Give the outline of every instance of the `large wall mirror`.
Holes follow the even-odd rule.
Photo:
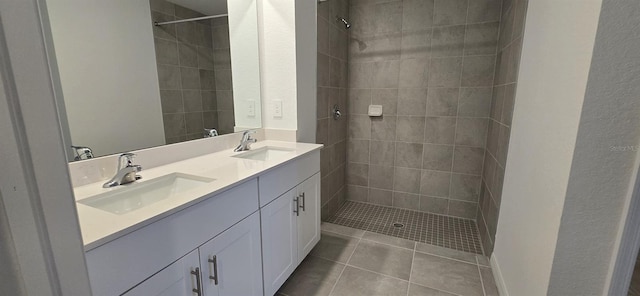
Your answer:
[[[60,117],[69,147],[69,161],[83,159],[236,132],[261,127],[261,112],[257,16],[255,0],[47,0],[47,6],[61,85]]]

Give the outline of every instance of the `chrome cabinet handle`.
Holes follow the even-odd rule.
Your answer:
[[[192,292],[197,294],[198,296],[202,296],[202,292],[201,294],[202,289],[200,275],[200,268],[195,268],[195,270],[192,270],[190,273],[196,277],[196,288],[194,288],[193,287]]]
[[[214,255],[208,259],[209,264],[210,262],[210,267],[212,271],[210,271],[209,279],[214,281],[214,285],[218,285],[218,274],[217,261],[217,257],[218,256]]]
[[[306,203],[305,192],[303,192],[298,198],[302,197],[302,205],[299,207],[304,211],[306,211]]]
[[[296,216],[299,216],[300,212],[299,214],[299,197],[295,197],[297,198],[294,198],[294,202],[295,204],[294,209],[294,213],[296,213]]]

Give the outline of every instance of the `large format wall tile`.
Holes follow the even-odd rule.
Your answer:
[[[477,222],[486,254],[491,254],[493,247],[502,196],[502,186],[504,178],[513,110],[517,80],[517,75],[521,54],[522,36],[528,2],[527,0],[510,0],[504,2],[501,15],[496,63],[493,85],[493,93],[489,110],[489,121],[485,153],[483,161],[483,166],[480,199],[477,215]]]
[[[506,150],[499,149],[508,139],[508,130],[495,125],[490,118],[508,116],[510,112],[503,112],[504,101],[512,107],[512,100],[505,100],[506,89],[495,89],[499,96],[494,95],[495,64],[504,64],[498,75],[504,81],[514,80],[517,63],[510,53],[519,50],[517,46],[509,46],[509,54],[496,57],[499,41],[502,0],[419,0],[383,1],[351,0],[349,10],[352,27],[348,32],[348,61],[349,149],[348,162],[355,165],[351,170],[347,198],[366,202],[475,219],[477,214],[485,152],[490,146],[496,157],[496,163],[506,160]],[[383,105],[383,117],[368,117],[367,112],[369,104]],[[367,185],[361,176],[364,165],[368,165]],[[326,35],[325,23],[319,29],[319,36]],[[499,97],[499,102],[494,103],[493,97]],[[493,165],[492,178],[497,174]]]
[[[355,27],[365,28],[356,24],[366,20],[348,17],[349,5],[347,0],[333,0],[319,3],[317,21],[318,27],[317,42],[318,46],[317,77],[317,117],[316,142],[325,145],[321,152],[321,187],[322,191],[321,216],[324,221],[341,207],[347,195],[353,200],[367,201],[369,197],[368,185],[371,178],[372,169],[369,163],[369,150],[371,134],[371,123],[365,114],[371,101],[371,91],[367,89],[346,90],[350,79],[355,86],[370,87],[373,77],[373,63],[354,66],[348,63],[350,47],[350,34],[353,30],[347,31],[341,23],[337,22],[336,17],[343,17],[350,20]],[[338,120],[334,120],[332,112],[334,104],[338,106],[343,116]],[[397,55],[399,55],[400,38],[398,37]],[[386,76],[381,74],[375,78],[383,80]],[[347,164],[347,156],[354,161]],[[355,100],[346,100],[352,96]]]
[[[166,141],[172,143],[200,138],[203,136],[203,128],[217,128],[220,134],[234,132],[234,119],[229,44],[229,31],[226,17],[212,21],[205,21],[153,27],[156,59],[157,63]],[[150,0],[152,18],[157,21],[167,21],[183,18],[203,16],[196,12],[163,0]],[[222,100],[223,104],[218,104]]]

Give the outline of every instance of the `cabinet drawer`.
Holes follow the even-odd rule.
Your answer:
[[[86,253],[86,258],[93,294],[97,296],[104,295],[119,295],[175,261],[254,212],[258,209],[258,187],[257,180],[253,179],[162,219]]]
[[[260,176],[259,178],[260,207],[264,206],[310,177],[320,171],[320,152],[318,150],[284,165],[276,168]]]

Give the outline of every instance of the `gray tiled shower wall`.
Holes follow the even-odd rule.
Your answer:
[[[233,132],[234,120],[228,20],[224,18],[160,26],[154,26],[153,30],[160,89],[166,143],[172,143],[201,138],[204,128],[216,128],[221,134]],[[202,14],[164,0],[150,0],[152,20],[157,21],[167,21],[204,16]]]
[[[346,144],[348,115],[347,96],[348,77],[347,73],[349,33],[342,24],[336,21],[336,15],[347,18],[349,5],[349,0],[331,0],[318,3],[317,29],[318,36],[317,105],[317,142],[326,145],[321,151],[321,201],[322,207],[321,211],[323,220],[337,212],[340,206],[344,203],[346,194],[345,180],[346,162]],[[332,118],[331,109],[334,105],[338,105],[343,116],[338,121]]]
[[[511,0],[504,2],[502,10],[502,24],[500,28],[499,46],[490,116],[487,141],[485,153],[482,177],[482,187],[477,217],[477,221],[486,254],[492,253],[496,231],[501,198],[510,133],[517,82],[517,74],[520,62],[522,46],[522,39],[528,0]]]
[[[353,25],[349,45],[349,122],[348,133],[347,198],[352,200],[472,219],[476,219],[493,90],[502,0],[430,0],[368,1],[351,1],[350,18]],[[369,117],[366,110],[370,104],[382,105],[384,115],[380,117]]]

